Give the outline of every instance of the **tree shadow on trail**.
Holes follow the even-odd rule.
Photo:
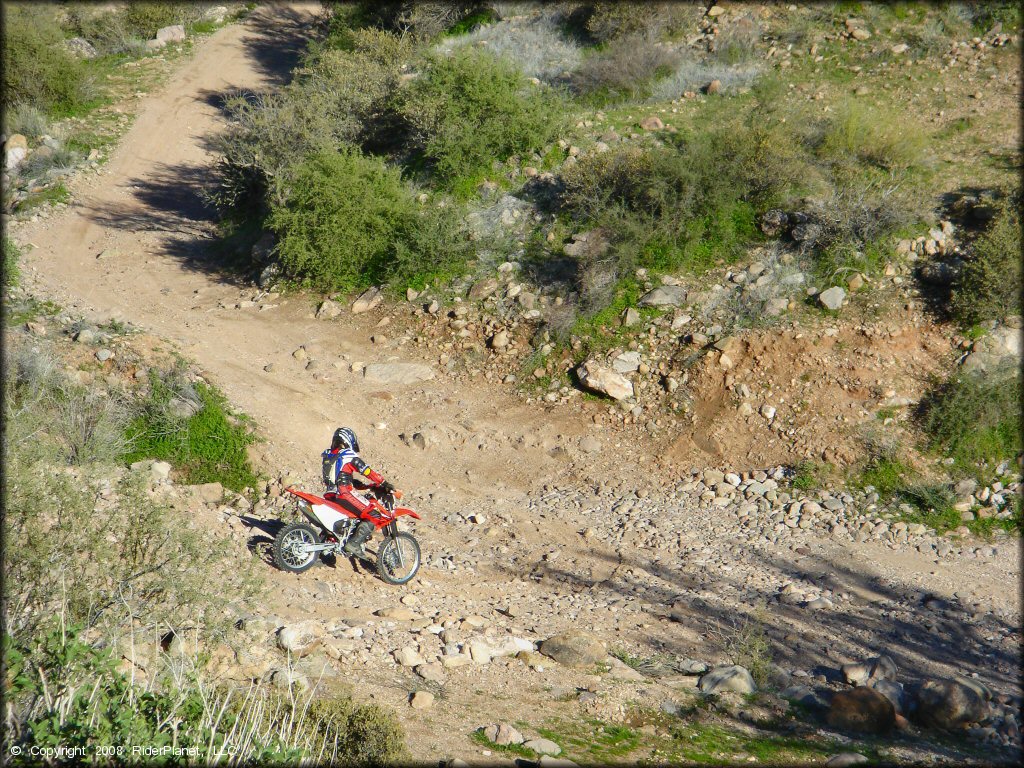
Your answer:
[[[123,230],[134,233],[157,233],[161,238],[163,252],[179,260],[184,268],[214,276],[226,283],[239,284],[246,282],[238,269],[245,264],[240,254],[228,252],[219,241],[216,227],[218,220],[216,209],[206,200],[205,191],[211,181],[209,168],[199,165],[177,164],[158,164],[143,178],[132,178],[126,182],[131,198],[123,202],[94,203],[84,215],[106,228]]]
[[[780,585],[792,579],[810,580],[819,588],[850,594],[851,600],[836,600],[834,607],[814,611],[805,606],[780,603],[778,593],[719,573],[712,588],[686,572],[686,564],[675,565],[635,556],[618,557],[598,552],[562,553],[581,560],[597,558],[617,564],[608,579],[589,579],[570,569],[540,561],[534,568],[531,576],[604,597],[614,595],[653,604],[649,612],[661,619],[660,626],[647,631],[646,641],[653,653],[668,653],[685,658],[701,651],[682,638],[684,626],[701,634],[711,646],[747,623],[761,624],[770,641],[774,663],[785,669],[804,669],[837,680],[840,665],[887,653],[898,665],[900,682],[912,683],[937,676],[977,674],[979,679],[991,688],[1020,695],[1018,645],[999,642],[1001,638],[1019,636],[1020,629],[993,615],[979,616],[955,601],[937,601],[910,584],[889,584],[865,564],[862,570],[849,569],[818,555],[807,555],[790,562],[776,555],[751,550],[749,555],[776,576],[770,581]],[[708,591],[733,596],[728,602],[701,596]],[[914,611],[913,621],[901,615],[907,607]],[[522,576],[521,572],[505,567],[510,576]]]
[[[243,23],[250,33],[241,38],[246,54],[255,67],[271,86],[285,85],[290,79],[292,70],[298,65],[309,40],[317,31],[318,18],[303,13],[293,8],[284,7],[277,3],[267,3],[257,7]]]

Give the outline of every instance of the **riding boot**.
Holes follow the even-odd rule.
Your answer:
[[[358,525],[353,533],[342,548],[343,552],[349,556],[360,557],[364,556],[363,546],[373,533],[374,527],[373,523],[366,521],[361,521]]]

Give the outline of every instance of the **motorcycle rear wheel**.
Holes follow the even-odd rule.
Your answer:
[[[273,554],[274,564],[280,569],[287,572],[298,573],[306,571],[316,563],[319,557],[320,552],[301,552],[302,545],[312,545],[321,543],[320,533],[307,523],[298,522],[286,525],[275,538],[273,546]]]
[[[399,532],[393,537],[386,537],[378,550],[377,559],[378,573],[385,582],[392,585],[399,585],[406,584],[414,578],[419,569],[421,562],[420,548],[415,538],[407,532]]]

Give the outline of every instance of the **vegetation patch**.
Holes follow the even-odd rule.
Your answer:
[[[163,373],[151,372],[149,395],[139,408],[139,414],[129,422],[126,433],[129,448],[122,459],[128,463],[148,458],[170,462],[180,473],[182,481],[191,484],[219,482],[227,488],[237,491],[257,486],[258,480],[249,463],[246,447],[256,440],[248,424],[230,412],[225,397],[203,381],[192,385],[184,381],[178,369]]]

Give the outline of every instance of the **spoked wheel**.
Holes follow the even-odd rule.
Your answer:
[[[386,582],[393,585],[401,585],[411,581],[418,571],[421,560],[420,549],[416,539],[410,534],[403,531],[392,536],[386,537],[378,551],[377,559],[378,571],[382,579]]]
[[[283,528],[275,539],[273,546],[273,556],[275,565],[282,570],[295,573],[304,572],[314,565],[319,555],[318,551],[308,551],[310,546],[321,543],[320,534],[311,526],[305,523],[291,523]]]

